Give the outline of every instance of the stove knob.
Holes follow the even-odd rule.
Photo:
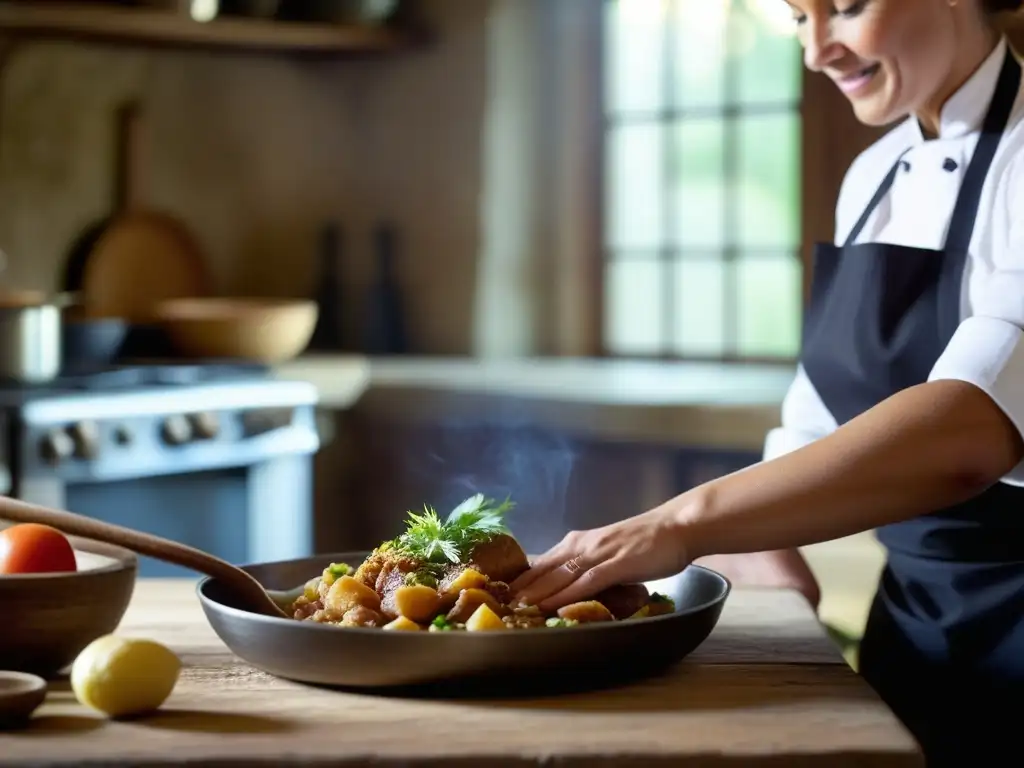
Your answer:
[[[219,422],[216,414],[209,412],[201,412],[190,415],[191,428],[197,439],[209,440],[215,438],[219,432]]]
[[[190,422],[183,416],[169,416],[164,420],[161,431],[161,436],[165,443],[172,445],[182,445],[186,443],[191,439],[192,433]]]
[[[74,445],[74,455],[81,459],[93,459],[98,455],[100,447],[100,433],[97,424],[91,421],[82,421],[73,425],[68,429],[68,433]]]
[[[123,447],[130,445],[133,439],[133,434],[130,428],[123,425],[116,428],[113,433],[113,438],[116,444]]]
[[[75,449],[74,440],[63,430],[57,429],[49,432],[42,438],[40,446],[40,453],[44,461],[53,466],[59,465],[61,461],[73,455]]]

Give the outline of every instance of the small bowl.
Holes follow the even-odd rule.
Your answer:
[[[133,552],[119,547],[76,537],[69,537],[78,561],[77,572],[15,575],[0,575],[0,604],[4,608],[3,629],[0,633],[0,662],[4,669],[29,673],[52,678],[68,667],[90,642],[115,630],[121,621],[133,594],[139,561]]]
[[[62,332],[62,367],[65,372],[94,369],[110,365],[117,359],[128,332],[128,324],[121,318],[91,318],[65,314]]]
[[[44,702],[47,692],[47,684],[45,680],[35,675],[18,672],[0,671],[0,730],[12,726],[16,726],[29,719],[34,711]]]

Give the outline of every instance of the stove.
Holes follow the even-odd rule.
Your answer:
[[[279,380],[268,367],[229,363],[149,362],[70,372],[47,384],[28,386],[0,381],[0,445],[8,495],[145,530],[200,548],[235,563],[304,557],[312,553],[312,456],[320,447],[315,423],[316,389],[309,383]],[[195,575],[144,558],[140,575]]]
[[[163,362],[143,363],[138,363],[86,368],[71,368],[53,381],[36,384],[29,384],[0,378],[0,396],[14,394],[29,396],[38,396],[42,394],[139,388],[139,387],[181,385],[237,380],[267,378],[271,376],[271,369],[264,365],[236,363]]]

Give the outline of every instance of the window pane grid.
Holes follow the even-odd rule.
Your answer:
[[[765,259],[780,259],[784,257],[790,257],[799,262],[801,257],[799,250],[791,248],[738,248],[735,249],[742,258],[750,260]],[[726,249],[673,248],[667,251],[671,256],[671,261],[689,261],[722,260]],[[606,255],[609,261],[631,261],[664,259],[666,251],[662,249],[652,250],[640,250],[623,249],[619,250],[609,250]]]
[[[784,102],[757,104],[751,103],[727,104],[720,106],[681,108],[669,108],[653,111],[624,111],[605,114],[606,128],[612,128],[623,125],[658,123],[683,120],[717,118],[740,118],[763,115],[789,114],[800,109],[800,101],[788,101]]]
[[[793,287],[799,276],[799,147],[794,148],[800,104],[798,91],[799,59],[793,59],[792,41],[768,40],[753,28],[746,0],[707,4],[708,0],[626,0],[636,17],[627,18],[616,0],[607,0],[607,17],[619,44],[641,45],[628,30],[643,28],[648,56],[660,51],[661,67],[652,67],[649,58],[642,77],[631,80],[620,75],[616,86],[625,99],[612,97],[606,110],[608,137],[628,149],[627,140],[613,137],[633,135],[632,151],[621,150],[608,175],[611,237],[606,239],[607,279],[625,281],[619,290],[607,285],[606,347],[628,355],[719,357],[726,360],[740,357],[793,357]],[[678,40],[697,13],[705,14],[711,6],[726,8],[730,14],[721,28],[723,54],[718,70],[710,74],[697,71],[701,63],[693,46]],[[752,65],[737,49],[745,45],[778,51],[773,81],[766,80],[760,63]],[[636,321],[634,332],[613,331],[617,314],[620,324]],[[780,174],[769,158],[776,153],[789,165]],[[788,68],[786,56],[796,63],[795,76]],[[648,338],[642,340],[639,325],[646,324]],[[645,284],[650,291],[646,298],[638,291]]]

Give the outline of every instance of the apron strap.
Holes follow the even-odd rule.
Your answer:
[[[852,246],[859,236],[882,199],[887,195],[893,184],[903,158],[912,148],[906,148],[899,156],[883,180],[847,237],[844,243],[844,247]]]
[[[1006,54],[994,96],[983,125],[981,135],[965,175],[953,213],[945,250],[967,253],[975,225],[984,183],[1019,93],[1022,73],[1021,68],[1008,45]]]
[[[1022,74],[1020,66],[1008,44],[994,95],[983,123],[978,143],[966,172],[953,212],[945,249],[966,252],[972,237],[984,183],[1019,92]],[[890,191],[903,158],[913,147],[908,147],[898,157],[844,242],[844,248],[853,245],[881,201]]]

